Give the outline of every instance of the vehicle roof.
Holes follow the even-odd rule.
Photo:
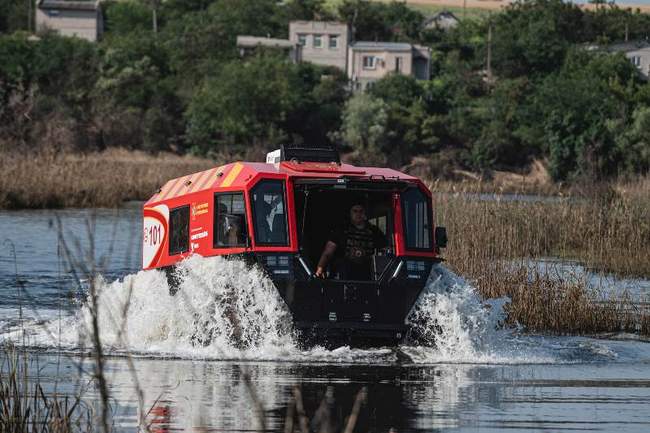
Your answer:
[[[245,188],[251,181],[255,181],[258,175],[271,175],[271,177],[298,178],[324,178],[328,179],[343,177],[366,178],[377,178],[391,180],[418,181],[418,179],[414,177],[390,168],[368,167],[359,167],[348,164],[285,161],[275,164],[252,162],[236,162],[169,180],[147,201],[147,205],[203,191],[224,188]]]

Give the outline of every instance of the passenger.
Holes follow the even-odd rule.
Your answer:
[[[387,247],[386,238],[381,231],[372,224],[368,223],[364,206],[358,203],[352,206],[350,210],[350,221],[344,228],[332,232],[330,236],[318,263],[315,275],[321,278],[325,278],[325,269],[336,253],[343,256],[337,269],[342,279],[355,280],[371,280],[371,258],[376,250]]]
[[[241,217],[238,215],[230,214],[226,205],[219,203],[219,228],[220,234],[218,238],[219,240],[219,246],[236,246],[242,243],[241,237]]]

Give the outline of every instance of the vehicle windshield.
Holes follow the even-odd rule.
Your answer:
[[[297,188],[295,193],[296,219],[301,253],[303,257],[307,258],[311,266],[315,268],[326,245],[330,240],[337,245],[336,254],[329,266],[331,278],[348,279],[375,280],[382,269],[375,269],[376,256],[386,257],[393,254],[394,250],[392,191],[373,191],[349,189],[338,189],[330,187],[305,189]],[[356,278],[347,278],[341,270],[350,260],[355,261],[355,256],[370,270],[367,276]],[[354,209],[362,208],[365,223],[359,228],[354,228],[351,220]]]

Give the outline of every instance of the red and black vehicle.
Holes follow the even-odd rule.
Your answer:
[[[340,162],[338,152],[332,149],[284,148],[267,155],[267,163],[236,162],[169,181],[144,204],[143,269],[162,268],[172,275],[174,264],[193,254],[204,256],[222,255],[243,257],[256,262],[265,269],[292,313],[295,325],[306,339],[361,339],[365,341],[397,341],[405,337],[408,330],[407,317],[423,288],[434,264],[441,261],[439,249],[446,245],[446,233],[443,227],[434,228],[431,193],[420,179],[388,168],[357,167]],[[365,204],[368,221],[380,229],[388,246],[372,255],[370,279],[361,281],[340,279],[334,271],[326,279],[314,278],[315,268],[332,229],[348,220],[350,207],[361,200]]]

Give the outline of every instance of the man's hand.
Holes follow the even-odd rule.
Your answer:
[[[330,261],[334,254],[338,246],[332,241],[328,241],[325,246],[325,248],[321,256],[316,269],[315,276],[319,278],[325,278],[325,269],[327,265]]]

